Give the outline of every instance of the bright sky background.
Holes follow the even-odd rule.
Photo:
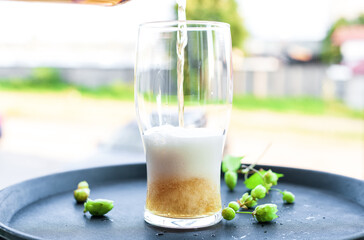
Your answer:
[[[138,25],[143,22],[151,21],[170,20],[174,18],[172,10],[175,0],[133,0],[125,4],[114,7],[106,7],[70,4],[26,3],[22,2],[0,1],[0,43],[8,42],[17,43],[27,42],[33,39],[55,42],[82,42],[123,41],[135,41]],[[246,25],[252,36],[268,40],[318,40],[322,39],[331,21],[332,15],[341,10],[345,13],[349,11],[354,12],[361,8],[364,12],[364,0],[238,0]],[[334,6],[341,9],[333,9]]]
[[[242,14],[245,20],[245,23],[251,35],[265,40],[310,41],[318,41],[324,38],[327,29],[329,25],[329,0],[302,0],[298,1],[292,0],[240,0],[241,4]]]
[[[237,0],[240,4],[240,9],[247,28],[252,36],[265,40],[304,41],[319,41],[324,38],[327,30],[335,19],[343,16],[349,18],[356,17],[360,12],[364,13],[364,0]]]
[[[35,65],[41,65],[45,63],[60,65],[76,66],[86,62],[89,66],[100,65],[100,58],[105,66],[133,65],[133,61],[138,27],[140,23],[151,21],[173,20],[175,17],[173,13],[174,0],[133,0],[125,4],[114,7],[107,7],[86,5],[4,1],[0,1],[0,66],[25,65],[30,62]],[[324,37],[331,22],[341,15],[353,16],[364,10],[364,0],[237,0],[243,17],[251,37],[264,41],[319,41]]]
[[[70,4],[34,3],[14,2],[0,1],[0,42],[16,42],[23,43],[35,38],[42,41],[61,42],[97,42],[130,41],[136,38],[138,26],[141,22],[154,21],[169,20],[173,19],[173,1],[159,0],[133,0],[126,4],[113,7],[107,7],[86,5]]]
[[[27,66],[32,67],[39,66],[72,67],[104,67],[109,68],[132,67],[134,63],[138,24],[149,21],[173,20],[173,1],[159,0],[134,0],[122,5],[111,7],[71,4],[65,4],[0,1],[0,66]]]

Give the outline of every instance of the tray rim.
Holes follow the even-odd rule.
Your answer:
[[[21,185],[53,177],[76,173],[82,171],[93,171],[101,169],[109,169],[117,167],[145,167],[147,163],[143,162],[139,162],[137,163],[132,163],[109,165],[103,166],[89,167],[70,170],[53,173],[25,180],[15,184],[6,187],[0,190],[0,200],[4,192],[21,186]],[[278,169],[282,172],[291,171],[298,171],[303,172],[306,174],[316,174],[325,176],[330,177],[338,178],[342,181],[349,181],[361,185],[364,189],[364,180],[354,178],[342,175],[322,171],[289,167],[278,166],[270,165],[256,165],[257,168],[261,168]],[[0,238],[11,239],[22,239],[39,240],[44,239],[21,231],[13,228],[7,225],[0,221]],[[364,232],[355,234],[346,239],[364,239]],[[358,202],[354,201],[350,197],[349,199],[355,203],[364,207],[364,205]],[[307,186],[303,184],[297,183],[300,185]],[[288,183],[291,181],[283,181]],[[334,191],[332,189],[328,191]],[[51,196],[56,193],[49,195]]]

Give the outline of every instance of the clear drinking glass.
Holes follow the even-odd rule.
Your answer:
[[[182,22],[175,21],[171,22],[159,22],[142,24],[139,29],[135,75],[135,98],[137,117],[146,155],[147,167],[147,194],[144,217],[145,221],[153,225],[172,228],[192,228],[205,227],[218,223],[221,219],[220,174],[221,160],[231,111],[232,97],[231,33],[229,25],[224,23],[203,21],[190,21]],[[178,87],[178,69],[177,40],[183,24],[187,35],[187,44],[184,50],[183,70],[183,88]]]

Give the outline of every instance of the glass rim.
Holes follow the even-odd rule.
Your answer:
[[[168,30],[173,30],[177,31],[179,29],[178,26],[179,24],[186,23],[187,25],[186,29],[189,30],[200,30],[221,29],[230,29],[230,24],[222,22],[212,21],[207,21],[193,20],[181,21],[176,20],[172,21],[161,21],[149,22],[143,23],[139,25],[139,29],[147,29]]]

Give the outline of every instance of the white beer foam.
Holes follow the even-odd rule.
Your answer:
[[[219,183],[220,167],[222,156],[224,137],[220,131],[203,128],[183,128],[166,125],[167,126],[155,127],[146,131],[143,136],[146,152],[148,175],[148,180],[157,180],[158,178],[171,177],[169,176],[184,178],[198,177],[207,178],[214,182]]]

